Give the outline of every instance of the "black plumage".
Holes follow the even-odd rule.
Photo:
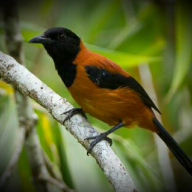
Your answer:
[[[98,66],[87,65],[86,67],[85,65],[85,70],[88,76],[94,84],[101,88],[110,89],[112,90],[117,89],[123,87],[128,87],[133,90],[137,92],[139,95],[144,104],[148,106],[149,108],[153,108],[158,112],[160,113],[159,109],[158,109],[149,96],[143,88],[134,78],[130,76],[130,77],[123,76],[122,74],[118,73],[113,73],[107,70],[107,69],[96,67]]]

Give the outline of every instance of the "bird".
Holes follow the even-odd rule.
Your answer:
[[[96,136],[84,138],[88,140],[91,139],[87,153],[90,154],[94,146],[102,140],[106,140],[112,145],[112,140],[106,136],[122,127],[130,128],[136,126],[149,130],[158,135],[172,152],[180,163],[191,176],[192,174],[192,162],[189,158],[173,138],[166,130],[156,117],[153,111],[154,109],[160,114],[159,110],[145,90],[130,74],[113,61],[100,54],[90,51],[84,44],[80,37],[69,29],[62,27],[52,27],[44,32],[43,34],[30,39],[29,43],[37,43],[42,44],[49,55],[53,60],[58,74],[71,95],[81,108],[74,108],[66,112],[68,115],[64,121],[69,120],[74,114],[82,114],[85,118],[87,113],[113,127],[107,131]]]

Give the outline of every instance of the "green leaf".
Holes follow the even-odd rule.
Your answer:
[[[88,48],[89,48],[93,51],[97,53],[99,53],[103,55],[112,60],[120,65],[125,68],[134,67],[140,65],[144,63],[152,63],[160,61],[161,58],[159,57],[153,57],[140,55],[134,54],[130,54],[123,52],[117,51],[110,49],[103,48],[98,46],[87,44],[86,44]]]
[[[29,164],[29,160],[28,160],[25,148],[23,148],[23,149],[20,156],[18,163],[18,173],[20,178],[22,191],[25,192],[25,191],[30,192],[36,192],[35,187],[31,181],[32,177],[31,169]]]
[[[191,15],[191,11],[188,7],[183,5],[185,4],[179,1],[177,2],[176,11],[176,65],[174,70],[174,74],[171,87],[166,98],[167,101],[171,99],[172,97],[177,91],[181,86],[185,78],[189,71],[190,65],[192,62],[192,32]]]
[[[24,42],[28,42],[32,37],[39,35],[41,35],[45,30],[44,28],[40,27],[37,25],[31,23],[25,22],[21,22],[21,32],[23,39],[24,37]]]
[[[15,149],[15,145],[17,142],[17,132],[18,126],[16,113],[14,101],[10,96],[8,97],[0,96],[0,149],[1,159],[0,170],[0,174],[2,174],[9,162]],[[5,151],[5,147],[6,145],[6,149]]]

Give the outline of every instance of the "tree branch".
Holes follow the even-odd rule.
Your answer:
[[[45,164],[49,173],[51,176],[52,177],[60,182],[63,182],[61,181],[62,179],[62,174],[59,169],[59,168],[55,163],[51,162],[47,154],[43,151],[42,150],[43,155],[42,153],[44,160]]]
[[[33,99],[41,105],[48,110],[48,111],[56,120],[62,124],[64,119],[67,117],[61,114],[65,112],[72,108],[71,104],[67,102],[67,100],[62,98],[57,94],[55,93],[24,67],[20,65],[11,57],[0,52],[0,75],[3,80],[14,85],[23,93],[27,95]],[[106,141],[100,141],[94,148],[91,154],[94,157],[106,176],[109,181],[117,192],[132,192],[137,190],[130,176],[127,172],[124,166],[119,159],[115,154]],[[95,130],[85,119],[78,115],[73,116],[70,121],[66,121],[65,125],[68,131],[86,148],[88,148],[89,142],[84,140],[85,138],[99,134]]]
[[[17,111],[19,122],[19,129],[22,134],[19,139],[19,143],[11,160],[5,172],[1,178],[0,183],[1,189],[5,187],[8,180],[14,168],[17,163],[22,147],[25,142],[26,152],[27,152],[30,164],[33,180],[37,191],[45,192],[49,192],[49,185],[51,180],[39,178],[42,176],[45,178],[50,178],[44,161],[35,127],[36,123],[36,116],[31,106],[30,99],[26,96],[21,93],[15,86],[14,88],[14,93],[17,106]],[[19,21],[19,17],[17,5],[17,0],[7,0],[2,2],[3,11],[6,42],[7,47],[9,54],[15,58],[19,63],[24,64],[23,43],[22,37],[20,32]],[[66,186],[64,190],[67,191],[72,191]]]
[[[26,129],[24,127],[20,127],[18,134],[18,138],[14,153],[13,154],[10,160],[6,169],[0,178],[0,191],[3,191],[16,165],[20,156],[21,150],[22,150],[25,139]]]
[[[56,180],[56,179],[50,176],[45,175],[47,176],[46,177],[42,177],[42,180],[44,180],[56,186],[60,189],[65,192],[75,192],[75,191],[69,188],[64,182]]]

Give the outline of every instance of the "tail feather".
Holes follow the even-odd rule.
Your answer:
[[[167,131],[165,129],[157,119],[155,118],[153,121],[156,126],[158,127],[159,131],[159,133],[157,133],[159,136],[165,143],[175,156],[181,164],[188,172],[188,173],[192,175],[192,162],[189,158],[180,147]]]

